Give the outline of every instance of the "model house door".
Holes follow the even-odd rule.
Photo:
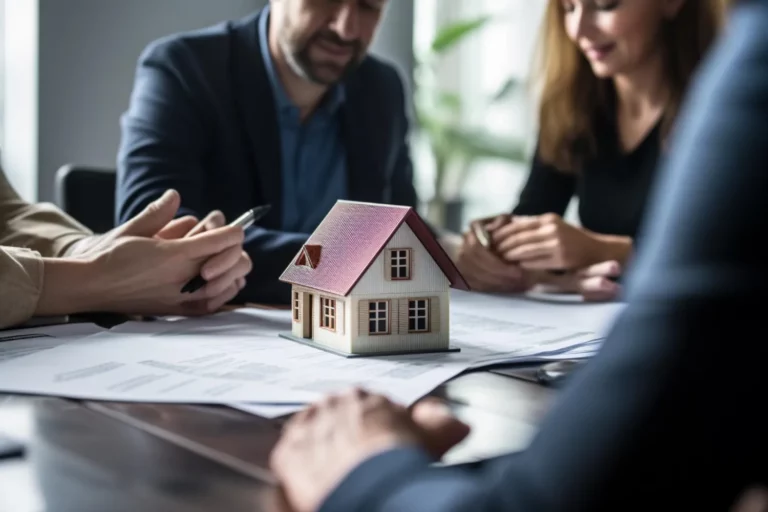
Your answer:
[[[303,337],[307,339],[313,339],[313,308],[314,296],[310,293],[304,293],[304,314],[302,318],[302,323]]]

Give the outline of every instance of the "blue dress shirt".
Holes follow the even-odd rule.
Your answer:
[[[344,85],[338,84],[331,89],[313,114],[302,123],[300,111],[287,95],[277,74],[273,60],[269,51],[268,36],[269,6],[261,14],[259,22],[259,34],[261,49],[277,107],[278,126],[280,133],[282,164],[283,230],[291,232],[312,233],[338,199],[347,199],[347,181],[346,154],[340,131],[340,108],[345,99]]]

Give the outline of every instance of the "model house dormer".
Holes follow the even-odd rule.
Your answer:
[[[295,261],[295,265],[300,266],[305,266],[311,268],[315,268],[319,264],[322,250],[321,245],[315,245],[305,244]]]
[[[324,219],[281,276],[281,280],[292,284],[292,332],[287,337],[347,355],[441,351],[449,349],[449,311],[450,287],[467,290],[466,283],[431,231],[414,209],[407,207],[339,201]]]

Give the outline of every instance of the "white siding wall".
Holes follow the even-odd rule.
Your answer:
[[[395,294],[410,294],[423,295],[429,293],[440,293],[448,290],[450,284],[441,270],[407,224],[403,224],[361,279],[354,288],[350,295],[357,298],[364,297],[386,297]],[[411,280],[403,281],[390,281],[385,278],[385,267],[389,249],[408,248],[412,249],[411,256]]]
[[[450,300],[450,291],[437,293],[417,294],[390,294],[385,297],[360,298],[353,300],[352,306],[356,314],[352,315],[352,352],[359,354],[383,352],[406,352],[410,351],[444,349],[449,346],[450,334],[449,328]],[[429,333],[410,334],[405,331],[400,331],[398,327],[402,324],[397,304],[399,299],[407,300],[409,298],[428,298],[439,301],[439,329],[432,329]],[[382,299],[390,299],[390,335],[368,335],[367,319],[360,308],[367,309],[369,300]],[[432,312],[430,312],[430,325],[433,320]]]
[[[351,293],[351,308],[347,309],[347,315],[350,325],[353,353],[368,353],[448,348],[449,340],[449,320],[450,282],[407,224],[403,224],[355,287]],[[439,302],[439,328],[432,328],[431,332],[422,334],[409,334],[398,329],[400,322],[397,300],[409,298],[436,298]],[[367,322],[367,316],[363,310],[367,310],[368,300],[390,300],[390,334],[369,336]],[[411,280],[393,281],[386,279],[388,249],[411,249]]]
[[[345,352],[350,352],[350,335],[351,331],[350,324],[351,319],[349,313],[351,299],[322,293],[310,290],[303,290],[313,294],[312,305],[312,322],[313,340],[318,343]],[[321,310],[320,297],[324,297],[336,299],[337,303],[336,317],[336,333],[320,327]],[[301,331],[300,326],[298,330],[294,329],[294,335]]]

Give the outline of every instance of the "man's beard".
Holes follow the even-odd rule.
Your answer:
[[[361,41],[344,41],[331,31],[324,31],[315,34],[305,42],[299,46],[288,41],[283,42],[284,51],[288,64],[295,73],[305,79],[316,84],[329,86],[343,80],[355,70],[360,63],[363,50]],[[340,66],[330,62],[315,62],[310,56],[312,45],[323,40],[335,45],[352,49],[352,54],[347,64]]]

